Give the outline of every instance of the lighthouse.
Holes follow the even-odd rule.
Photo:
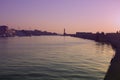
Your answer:
[[[65,37],[66,33],[65,29],[64,27],[64,32],[63,34]]]

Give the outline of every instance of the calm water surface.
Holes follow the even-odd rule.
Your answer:
[[[103,44],[105,45],[89,40],[88,40],[77,38],[70,37],[56,36],[40,36],[38,37],[21,37],[5,38],[1,38],[0,41],[0,80],[103,80],[104,77],[107,70],[109,66],[110,61],[113,56],[114,52],[110,45]]]

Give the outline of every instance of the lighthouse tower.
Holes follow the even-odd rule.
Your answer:
[[[66,33],[65,29],[64,27],[64,32],[63,34],[65,37]]]

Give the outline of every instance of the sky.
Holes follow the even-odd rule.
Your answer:
[[[96,31],[102,32],[100,31],[109,32],[116,32],[116,30],[120,30],[120,0],[0,0],[0,25],[6,25],[10,27],[10,28],[21,29],[36,29],[46,31],[61,33],[63,33],[64,28],[66,29],[66,33],[86,32],[98,32]]]

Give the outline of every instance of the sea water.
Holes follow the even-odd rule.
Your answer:
[[[0,38],[0,80],[103,80],[108,68],[109,68],[110,62],[114,54],[114,51],[111,46],[106,44],[95,42],[95,41],[78,38],[71,37],[67,36],[33,36],[31,37],[16,37]]]

